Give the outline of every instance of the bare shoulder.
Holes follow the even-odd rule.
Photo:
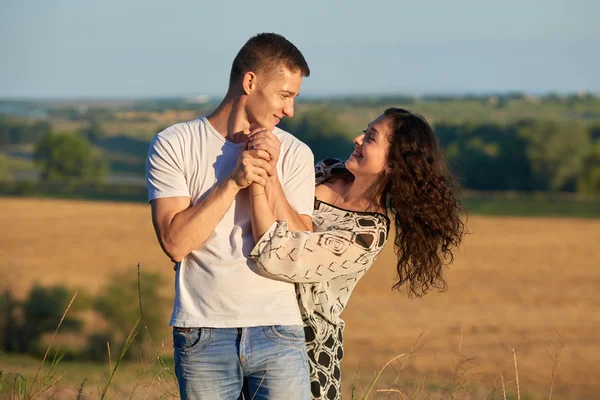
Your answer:
[[[346,183],[343,179],[335,179],[335,180],[323,183],[315,187],[315,195],[317,199],[329,203],[333,203],[344,190]]]
[[[317,185],[315,189],[315,197],[319,200],[328,202],[328,200],[331,195],[331,188],[330,188],[328,183],[322,183],[324,184]]]

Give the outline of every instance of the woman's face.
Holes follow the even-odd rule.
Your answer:
[[[387,168],[387,157],[390,146],[391,128],[388,118],[382,115],[369,124],[366,130],[360,135],[354,138],[355,149],[346,163],[346,167],[353,175],[370,176],[377,176]]]

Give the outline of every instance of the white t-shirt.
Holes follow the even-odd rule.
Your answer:
[[[189,327],[241,327],[275,325],[301,325],[302,321],[293,284],[268,279],[260,276],[252,271],[247,257],[255,245],[252,234],[248,190],[241,190],[210,237],[200,248],[193,251],[177,265],[174,306],[170,326]],[[194,121],[173,125],[155,136],[150,146],[146,168],[146,178],[149,194],[149,201],[159,198],[182,196],[190,197],[192,203],[196,204],[205,197],[216,183],[223,180],[231,173],[245,144],[236,144],[228,141],[212,127],[205,117]],[[277,166],[278,175],[289,203],[300,214],[313,215],[315,182],[313,154],[308,146],[290,134],[276,127],[273,132],[281,142],[280,157]]]

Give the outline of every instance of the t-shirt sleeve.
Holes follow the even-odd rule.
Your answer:
[[[286,174],[282,183],[283,188],[286,198],[290,205],[297,213],[312,216],[314,204],[315,188],[314,155],[308,146],[303,143],[296,148],[292,157],[290,157],[291,163],[285,168]]]
[[[148,190],[148,202],[158,198],[175,197],[190,197],[189,187],[188,187],[184,172],[183,156],[180,151],[176,150],[181,148],[172,142],[177,139],[172,135],[166,137],[159,133],[154,138],[150,145],[148,156],[146,162],[146,182]]]

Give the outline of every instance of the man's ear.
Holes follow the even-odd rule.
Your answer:
[[[243,89],[246,95],[250,95],[255,89],[256,91],[257,83],[257,77],[255,73],[251,72],[246,72],[243,77],[242,84]]]

